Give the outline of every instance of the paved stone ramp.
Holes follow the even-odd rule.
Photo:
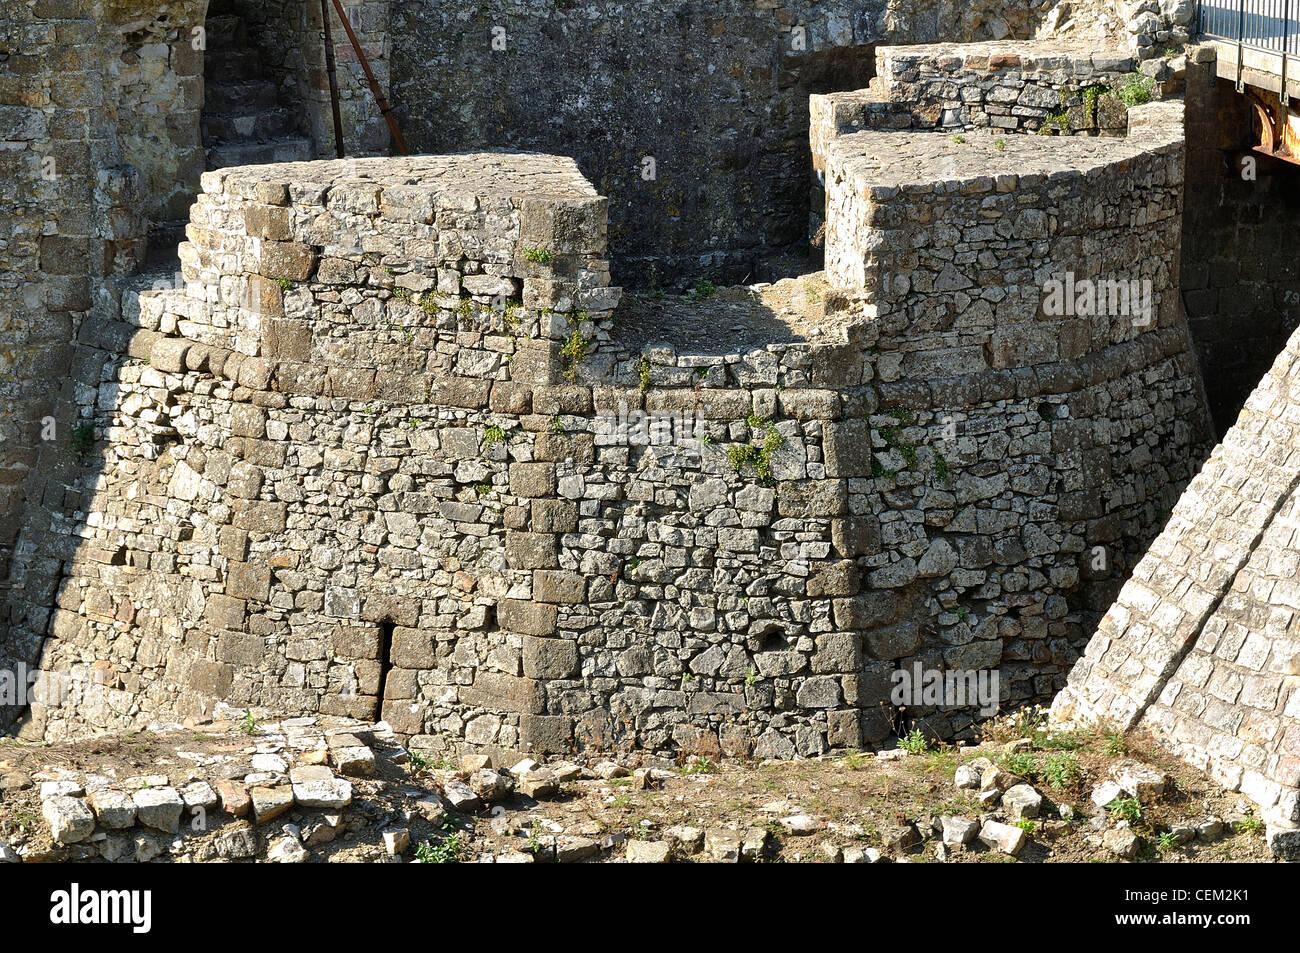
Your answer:
[[[1059,720],[1107,721],[1125,729],[1142,724],[1185,759],[1253,798],[1273,824],[1293,828],[1300,819],[1300,695],[1294,691],[1300,666],[1300,588],[1294,579],[1300,557],[1295,550],[1300,462],[1300,332],[1296,332],[1251,397],[1241,415],[1174,509],[1171,519],[1105,617],[1052,709]]]

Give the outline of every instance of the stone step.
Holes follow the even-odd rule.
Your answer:
[[[265,77],[265,64],[261,53],[255,48],[246,45],[227,49],[209,49],[204,55],[204,68],[205,78],[218,82],[227,78],[235,78],[241,80],[257,79]]]
[[[278,92],[274,81],[267,79],[253,79],[242,81],[217,81],[205,84],[204,113],[215,115],[236,115],[264,110],[278,106]]]
[[[281,140],[291,136],[296,131],[295,114],[287,108],[277,106],[272,108],[235,115],[204,113],[201,122],[204,142],[209,145],[232,144]]]
[[[304,137],[289,137],[275,142],[220,145],[207,149],[207,168],[211,170],[242,165],[255,165],[310,160],[313,156],[310,141]]]
[[[205,21],[207,51],[222,50],[246,46],[246,28],[243,19],[236,15],[209,15]]]

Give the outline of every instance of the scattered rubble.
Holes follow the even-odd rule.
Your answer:
[[[554,760],[508,759],[506,767],[479,753],[457,759],[407,751],[387,726],[326,717],[265,721],[250,728],[244,714],[225,712],[217,722],[191,727],[164,725],[120,738],[52,746],[0,745],[0,863],[43,861],[182,862],[484,862],[507,863],[827,862],[840,863],[1086,860],[1295,859],[1300,848],[1295,832],[1263,827],[1244,800],[1184,771],[1177,781],[1162,765],[1132,756],[1117,760],[1079,750],[1078,776],[1068,786],[1054,785],[1040,770],[1055,754],[1039,750],[1032,739],[911,753],[901,750],[804,761],[691,761],[683,766],[635,757]]]

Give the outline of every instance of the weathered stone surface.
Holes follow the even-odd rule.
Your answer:
[[[964,846],[974,841],[980,831],[980,826],[978,822],[966,818],[950,816],[943,816],[941,820],[942,832],[941,838],[943,843],[952,846]]]
[[[626,855],[629,863],[665,863],[669,861],[670,845],[666,842],[654,841],[629,840]]]
[[[255,786],[248,791],[255,820],[259,823],[264,823],[274,819],[287,812],[294,805],[294,798],[292,790],[289,786],[273,787]]]
[[[133,796],[118,790],[106,789],[93,792],[88,799],[96,820],[100,826],[109,829],[124,829],[132,827],[137,821],[137,809]]]
[[[164,832],[173,833],[179,831],[179,823],[185,804],[179,792],[169,786],[158,788],[148,788],[134,792],[132,796],[135,805],[137,819],[140,823]]]
[[[51,835],[57,843],[68,844],[84,841],[95,832],[95,818],[84,802],[79,799],[65,795],[55,795],[42,801],[42,815],[49,826]]]
[[[1008,788],[1002,795],[1000,803],[1011,820],[1030,819],[1038,817],[1043,799],[1041,795],[1029,784],[1017,784]]]
[[[316,765],[294,766],[290,773],[293,797],[297,804],[304,807],[332,810],[340,810],[352,802],[353,788],[351,783],[341,778],[336,778],[327,767]]]
[[[1015,857],[1022,849],[1026,841],[1026,834],[1021,828],[989,820],[985,822],[978,835],[981,842],[990,847]]]

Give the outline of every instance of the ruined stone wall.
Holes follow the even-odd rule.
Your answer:
[[[867,88],[811,96],[812,210],[809,233],[817,237],[825,218],[826,156],[832,142],[841,136],[869,129],[944,129],[955,135],[971,132],[1032,132],[1055,135],[1124,135],[1127,130],[1127,109],[1114,91],[1138,63],[1132,55],[1119,50],[1093,49],[1058,41],[1006,41],[983,44],[938,44],[882,47],[877,50],[876,77]],[[1168,66],[1156,72],[1173,72]],[[1159,94],[1153,79],[1152,92]]]
[[[201,25],[205,0],[150,4],[115,2],[51,2],[7,5],[0,26],[0,274],[0,326],[5,337],[0,355],[0,576],[17,529],[24,491],[43,439],[66,440],[75,423],[67,418],[44,422],[69,367],[70,348],[82,318],[94,308],[118,306],[108,279],[131,272],[143,257],[149,220],[181,214],[196,186],[203,159],[197,136],[202,67],[191,44],[191,25]]]
[[[1199,458],[1205,423],[1184,326],[1168,290],[1176,283],[1180,156],[1176,112],[1161,106],[1142,142],[1019,137],[1042,163],[1054,148],[1097,149],[1087,172],[1025,170],[1030,154],[985,149],[926,164],[947,135],[866,133],[837,140],[830,167],[851,172],[871,214],[834,202],[862,236],[839,246],[916,248],[915,282],[809,278],[702,300],[618,302],[606,266],[605,203],[566,160],[522,154],[292,165],[209,173],[183,252],[187,289],[144,296],[125,321],[88,327],[68,401],[95,424],[96,447],[64,467],[70,514],[32,522],[20,547],[10,618],[11,657],[94,682],[89,703],[33,706],[25,732],[48,738],[230,704],[383,717],[421,748],[455,744],[537,750],[621,746],[785,756],[877,743],[908,722],[946,738],[970,733],[972,709],[896,708],[886,694],[895,667],[1001,671],[1003,704],[1055,690],[1105,601]],[[1079,208],[1106,209],[1145,243],[1158,307],[1149,326],[1104,318],[1049,321],[1033,305],[1046,275],[1090,254],[1075,225]],[[689,422],[675,438],[637,440],[610,422],[640,412]],[[872,169],[870,155],[895,155],[897,164]]]
[[[1248,151],[1254,140],[1250,100],[1235,91],[1231,81],[1216,79],[1212,47],[1204,46],[1189,72],[1187,85],[1188,137],[1188,198],[1184,232],[1183,296],[1218,433],[1225,433],[1300,321],[1300,267],[1289,251],[1300,206],[1300,167]]]
[[[244,18],[251,41],[280,86],[281,101],[299,109],[300,132],[310,137],[318,157],[335,156],[330,91],[323,44],[320,3],[315,0],[217,0],[222,9]],[[339,89],[341,117],[347,154],[357,156],[386,155],[390,146],[390,133],[365,79],[364,71],[330,2],[329,6]],[[342,5],[382,90],[389,91],[392,41],[389,31],[390,0],[344,0]]]
[[[774,250],[798,251],[804,241],[809,200],[807,96],[813,93],[864,87],[872,76],[875,44],[1027,38],[1047,34],[1086,34],[1091,44],[1104,21],[1110,2],[1043,6],[1020,2],[733,0],[710,3],[682,0],[650,5],[608,0],[560,5],[546,0],[497,0],[471,8],[427,0],[394,3],[391,12],[393,98],[403,128],[416,151],[437,152],[506,145],[572,156],[611,204],[611,235],[616,277],[624,284],[685,288],[701,274],[719,281],[752,280],[762,272],[759,260]]]

